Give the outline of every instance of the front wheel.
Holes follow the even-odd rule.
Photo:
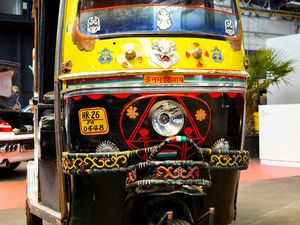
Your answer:
[[[173,225],[192,225],[190,223],[184,220],[179,219],[176,219],[172,220],[170,224]]]
[[[26,200],[26,225],[43,225],[43,223],[42,219],[31,213],[30,210],[28,203],[28,200]]]

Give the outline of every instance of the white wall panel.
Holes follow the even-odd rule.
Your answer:
[[[269,87],[267,97],[268,104],[300,104],[300,34],[291,35],[282,37],[267,39],[266,44],[267,47],[274,48],[285,52],[288,59],[295,59],[296,63],[294,64],[295,68],[295,72],[289,74],[287,78],[290,84],[291,85],[287,85],[283,82],[280,82],[279,86],[275,85]]]
[[[259,106],[259,110],[260,130],[259,134],[260,144],[260,159],[262,164],[279,166],[296,167],[300,167],[300,153],[299,149],[300,127],[300,104],[293,104],[287,105],[284,104],[280,105],[265,105]]]

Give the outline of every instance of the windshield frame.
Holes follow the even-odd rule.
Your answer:
[[[226,40],[227,37],[232,37],[237,36],[240,32],[240,17],[237,4],[235,0],[230,0],[232,12],[221,10],[217,8],[213,8],[197,5],[170,4],[139,4],[111,6],[99,8],[90,9],[86,9],[80,10],[82,0],[78,0],[77,19],[77,32],[81,34],[81,36],[85,36],[86,39],[105,39],[117,37],[127,37],[136,36],[140,37],[145,35],[153,37],[154,36],[161,36],[184,37],[202,37],[210,39]],[[112,9],[129,7],[132,8],[134,7],[149,6],[149,5],[155,7],[155,6],[164,7],[180,7],[188,9],[199,9],[210,10],[216,12],[220,12],[224,14],[233,15],[235,19],[236,26],[234,35],[230,35],[218,34],[209,32],[189,31],[166,31],[158,30],[152,31],[154,30],[137,31],[121,32],[109,33],[93,34],[89,34],[83,33],[80,29],[79,25],[80,21],[80,13],[87,12],[103,10],[103,11]]]

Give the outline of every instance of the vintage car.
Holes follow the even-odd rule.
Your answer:
[[[22,109],[18,93],[18,89],[16,86],[12,86],[12,78],[13,76],[19,68],[19,64],[7,61],[0,60],[0,165],[5,165],[6,168],[10,170],[16,169],[22,161],[27,161],[33,159],[33,143],[34,139],[33,130],[33,113],[28,106]]]

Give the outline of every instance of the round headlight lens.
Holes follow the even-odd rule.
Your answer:
[[[174,101],[170,100],[162,100],[164,101],[160,101],[153,105],[151,109],[149,114],[151,118],[152,125],[154,129],[159,135],[168,137],[176,135],[180,132],[184,125],[185,119],[185,114],[184,110],[180,104]]]

